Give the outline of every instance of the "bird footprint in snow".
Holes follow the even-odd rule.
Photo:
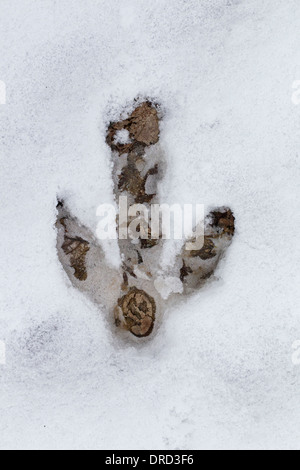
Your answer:
[[[205,220],[201,246],[191,249],[190,244],[193,239],[185,240],[180,253],[174,255],[174,261],[164,273],[161,267],[162,252],[165,241],[161,232],[153,236],[151,218],[145,227],[145,221],[134,220],[138,238],[118,239],[122,262],[119,269],[115,269],[107,263],[101,244],[96,237],[73,216],[62,200],[57,206],[57,248],[60,261],[74,286],[87,294],[93,301],[106,309],[114,320],[116,327],[128,331],[138,338],[149,336],[158,325],[165,309],[181,296],[192,294],[212,277],[219,262],[230,244],[235,232],[235,219],[231,210],[225,207],[216,209],[209,213]],[[108,128],[106,141],[112,151],[114,191],[116,199],[127,196],[128,207],[137,204],[150,208],[154,204],[159,205],[157,190],[158,181],[162,183],[167,167],[163,152],[159,144],[161,112],[159,106],[149,101],[136,103],[135,109],[126,119],[111,123]],[[134,219],[129,216],[126,229]]]

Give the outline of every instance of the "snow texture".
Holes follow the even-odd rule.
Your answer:
[[[115,141],[116,144],[127,144],[131,142],[130,138],[129,131],[125,129],[122,130],[118,131],[117,130]]]
[[[0,449],[299,449],[300,417],[300,366],[292,363],[293,344],[300,339],[299,240],[299,142],[300,108],[292,98],[294,81],[300,80],[300,0],[99,0],[0,0],[0,80],[6,84],[6,104],[0,104],[1,237],[0,252],[0,340],[6,343],[6,365],[0,365]],[[234,210],[238,231],[217,273],[219,281],[210,283],[190,299],[168,311],[157,334],[144,344],[125,343],[114,334],[108,316],[71,285],[56,255],[56,196],[63,198],[81,222],[95,232],[97,224],[96,209],[100,203],[113,203],[110,151],[105,142],[105,132],[110,120],[118,120],[120,112],[131,112],[135,97],[156,99],[164,109],[160,141],[168,161],[168,172],[159,192],[165,203],[204,203],[208,210],[225,205]]]

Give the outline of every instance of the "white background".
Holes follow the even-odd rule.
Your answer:
[[[300,367],[292,364],[293,343],[300,339],[299,242],[299,141],[300,107],[292,103],[293,82],[300,79],[300,0],[36,0],[0,0],[0,78],[7,85],[7,105],[0,105],[0,215],[1,219],[0,268],[0,339],[6,342],[7,364],[0,367],[0,448],[208,449],[270,448],[300,449]],[[188,301],[167,313],[158,334],[144,345],[122,344],[109,326],[109,318],[70,285],[56,255],[56,194],[65,198],[75,214],[94,231],[96,227],[95,207],[113,200],[108,148],[105,143],[105,127],[138,95],[160,100],[165,112],[160,138],[168,158],[169,170],[162,192],[165,202],[204,203],[208,208],[228,204],[235,212],[237,227],[235,240],[217,272],[218,279]]]

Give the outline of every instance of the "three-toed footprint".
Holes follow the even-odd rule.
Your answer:
[[[126,219],[119,213],[117,220],[118,230],[128,231],[130,236],[117,237],[121,256],[120,269],[115,269],[107,263],[99,239],[95,236],[74,217],[62,201],[58,202],[57,235],[57,246],[59,258],[73,285],[89,295],[92,300],[109,311],[117,327],[130,332],[136,337],[141,338],[148,336],[158,327],[164,310],[181,296],[191,294],[201,287],[214,273],[219,261],[223,256],[233,237],[235,230],[235,217],[229,208],[219,208],[209,213],[204,222],[204,232],[197,238],[186,239],[178,253],[174,253],[173,262],[162,270],[161,260],[165,239],[168,238],[160,223],[158,231],[154,230],[153,215],[158,209],[158,219],[161,223],[161,217],[157,187],[159,181],[162,185],[167,166],[163,151],[159,143],[160,132],[159,125],[162,118],[160,107],[149,101],[137,101],[134,111],[124,120],[110,124],[107,130],[107,143],[112,151],[114,191],[116,199],[126,200]],[[151,214],[150,218],[145,216],[145,212]],[[129,207],[135,207],[135,213]],[[196,245],[191,249],[191,242]]]

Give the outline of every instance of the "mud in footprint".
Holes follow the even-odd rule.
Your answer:
[[[205,229],[204,244],[198,249],[193,250],[187,249],[188,243],[196,240],[187,240],[181,252],[175,255],[173,267],[163,274],[157,275],[161,270],[160,262],[165,241],[162,237],[161,230],[152,234],[151,217],[151,205],[160,203],[157,193],[158,183],[162,183],[167,169],[163,151],[160,145],[160,130],[159,126],[162,115],[159,106],[148,101],[138,103],[134,111],[125,119],[108,125],[106,141],[112,152],[114,192],[116,201],[123,197],[129,211],[126,220],[118,216],[118,226],[128,231],[130,237],[118,240],[122,260],[120,270],[114,269],[107,265],[100,243],[91,232],[72,216],[70,211],[61,200],[57,205],[57,247],[59,259],[74,286],[86,294],[109,313],[117,328],[139,338],[147,337],[157,329],[165,310],[184,295],[192,294],[211,278],[220,260],[224,255],[233,238],[235,230],[235,218],[230,208],[219,208],[211,212],[205,220]],[[134,204],[140,210],[131,212]]]

